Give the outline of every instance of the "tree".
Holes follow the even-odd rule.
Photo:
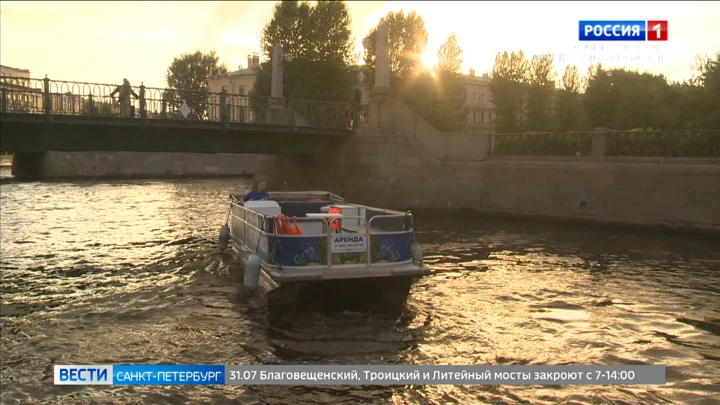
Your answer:
[[[312,11],[310,18],[310,26],[316,33],[321,35],[316,35],[309,49],[309,60],[322,61],[330,61],[347,66],[354,65],[358,55],[354,54],[354,44],[351,27],[352,22],[347,5],[344,1],[336,1],[320,0]]]
[[[522,51],[509,53],[505,51],[496,55],[489,86],[492,93],[495,106],[497,128],[498,132],[520,132],[523,128],[522,116],[524,111],[524,97],[526,81],[528,77],[529,65]]]
[[[602,70],[602,66],[600,62],[595,65],[589,65],[588,68],[586,76],[583,78],[582,83],[583,92],[587,91],[587,89],[590,84],[590,80],[596,76],[598,71]]]
[[[386,23],[388,28],[390,73],[390,90],[392,98],[403,102],[408,99],[408,94],[412,93],[411,88],[415,81],[419,80],[419,76],[422,71],[420,57],[427,47],[428,34],[423,19],[413,11],[407,15],[402,11],[390,12],[380,20],[379,24]],[[365,65],[364,76],[370,79],[365,81],[367,90],[371,90],[374,85],[377,36],[377,26],[371,30],[367,36],[370,41],[364,57]]]
[[[460,130],[464,124],[467,114],[464,104],[466,96],[465,85],[458,71],[462,63],[462,52],[455,35],[451,35],[437,51],[438,63],[434,72],[423,69],[420,58],[427,45],[427,33],[422,18],[413,12],[406,15],[401,11],[388,13],[368,35],[370,45],[365,54],[365,77],[370,79],[365,82],[367,90],[371,90],[374,84],[376,53],[377,29],[380,24],[386,23],[388,28],[391,97],[405,104],[429,124],[437,129],[450,132]]]
[[[576,66],[567,65],[562,76],[559,93],[557,99],[555,112],[557,127],[558,131],[571,131],[583,129],[583,116],[584,112],[581,105],[581,88],[583,84],[579,76],[578,71]]]
[[[307,59],[308,54],[312,45],[312,31],[309,25],[312,11],[312,7],[309,2],[287,1],[281,1],[276,3],[274,10],[273,16],[269,22],[264,27],[261,38],[261,48],[266,58],[271,59],[273,48],[275,44],[280,44],[285,52],[289,53],[298,58],[303,58]]]
[[[672,90],[668,84],[665,76],[628,70],[624,69],[599,70],[595,77],[590,80],[590,84],[585,95],[584,105],[590,124],[595,127],[601,126],[616,129],[652,128],[659,129],[668,128],[671,123]]]
[[[552,120],[550,118],[553,110],[552,105],[553,94],[555,86],[555,73],[553,69],[553,57],[549,54],[539,56],[535,55],[531,60],[526,81],[528,83],[526,111],[527,117],[527,128],[534,131],[543,131],[550,130]]]
[[[98,101],[93,101],[91,105],[90,100],[84,100],[82,107],[82,114],[85,115],[113,116],[117,115],[115,111],[115,104],[110,102]]]
[[[443,126],[442,119],[442,111],[444,110],[439,101],[439,88],[436,77],[433,77],[430,71],[420,71],[415,74],[411,85],[406,87],[404,95],[406,99],[402,102],[415,112],[419,117],[432,126],[441,130],[448,130]]]
[[[437,67],[438,71],[457,72],[460,70],[463,60],[462,55],[462,51],[457,41],[456,35],[452,33],[440,47],[437,53],[438,66]]]
[[[209,102],[209,91],[207,81],[209,77],[227,73],[227,67],[219,64],[219,60],[214,51],[204,54],[200,50],[192,54],[185,53],[175,58],[168,68],[166,74],[167,86],[172,90],[168,92],[169,98],[168,103],[178,109],[184,101],[191,109],[191,116],[196,119],[208,119],[207,109]]]
[[[437,52],[438,66],[437,64],[435,79],[437,83],[436,99],[438,103],[435,116],[429,117],[432,125],[439,130],[450,132],[460,131],[466,121],[467,113],[465,102],[467,96],[465,83],[459,71],[462,64],[462,50],[458,44],[456,36],[453,34],[442,44]]]
[[[256,96],[270,97],[271,88],[272,66],[271,62],[273,46],[278,43],[282,46],[284,55],[292,55],[292,60],[283,60],[283,96],[287,97],[344,102],[347,102],[358,81],[358,72],[354,67],[353,40],[351,36],[351,20],[345,1],[320,1],[314,6],[307,2],[289,1],[281,1],[276,4],[273,16],[264,28],[261,38],[261,47],[268,62],[263,63],[256,76],[255,86],[250,94]]]
[[[577,66],[573,65],[572,67],[567,64],[565,70],[562,76],[560,86],[562,90],[568,91],[572,93],[579,94],[581,89],[581,80],[578,73]]]
[[[702,91],[697,93],[702,103],[698,112],[697,125],[706,129],[720,129],[720,96],[720,51],[718,51],[714,58],[708,56],[696,58],[695,68],[697,72],[693,79],[694,84],[701,87]]]

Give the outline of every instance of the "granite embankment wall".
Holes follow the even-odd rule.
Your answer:
[[[371,129],[360,131],[331,158],[301,161],[285,157],[275,158],[273,166],[266,163],[261,170],[263,176],[272,171],[273,188],[283,187],[279,183],[288,182],[288,189],[327,188],[351,201],[395,209],[471,209],[488,213],[499,213],[523,216],[581,219],[604,223],[659,226],[707,230],[720,232],[720,160],[663,159],[661,164],[659,158],[616,158],[593,156],[581,158],[522,157],[500,158],[487,155],[493,137],[440,133],[410,115],[404,106],[392,105],[386,112],[394,121],[404,123],[392,129]],[[593,155],[602,154],[595,150],[603,145],[601,139],[593,144]]]
[[[222,154],[162,153],[142,152],[48,152],[46,153],[27,156],[27,159],[35,159],[41,178],[92,177],[167,177],[237,175],[253,175],[257,169],[258,155]],[[15,162],[14,172],[21,170],[20,162]],[[14,160],[21,160],[26,157],[21,154],[16,154]]]

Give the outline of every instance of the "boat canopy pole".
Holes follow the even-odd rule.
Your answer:
[[[264,225],[266,217],[264,214],[260,219],[261,220],[260,225],[260,232],[258,240],[256,247],[255,253],[257,253],[259,249],[259,245],[261,241],[262,237],[262,234],[264,230]]]

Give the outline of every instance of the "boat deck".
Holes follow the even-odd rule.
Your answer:
[[[256,250],[262,261],[263,270],[268,277],[276,282],[384,277],[414,276],[427,274],[428,270],[420,264],[415,264],[411,250],[413,242],[413,222],[411,213],[376,208],[350,203],[329,193],[305,192],[302,196],[270,193],[272,201],[258,201],[244,204],[238,203],[243,194],[234,193],[231,211],[232,220],[231,234],[234,241],[245,250]]]

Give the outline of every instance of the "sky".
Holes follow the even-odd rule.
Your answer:
[[[463,74],[473,67],[478,75],[491,70],[497,52],[522,50],[527,56],[549,53],[554,56],[556,69],[560,76],[567,64],[576,65],[583,74],[590,63],[601,62],[607,67],[625,67],[665,75],[672,81],[690,79],[696,55],[716,54],[720,49],[720,2],[518,2],[348,1],[357,53],[362,52],[362,40],[379,19],[390,11],[415,11],[423,17],[429,34],[428,49],[422,60],[432,66],[436,51],[449,35],[455,34],[463,51]],[[275,2],[270,1],[184,2],[38,2],[2,1],[0,5],[0,64],[30,70],[32,77],[85,82],[118,84],[127,77],[134,86],[142,83],[150,87],[165,87],[165,73],[173,58],[185,52],[214,50],[230,70],[246,66],[248,53],[260,51],[259,40],[263,27],[271,18]],[[665,42],[605,43],[593,49],[578,41],[578,20],[669,20],[669,40]]]

